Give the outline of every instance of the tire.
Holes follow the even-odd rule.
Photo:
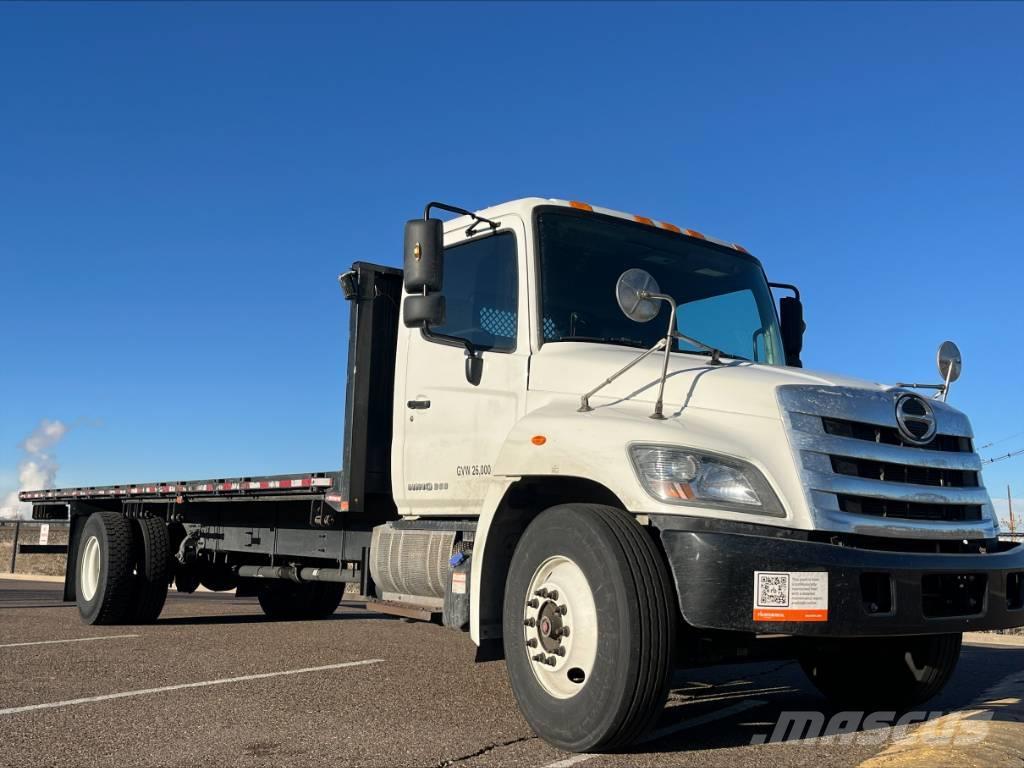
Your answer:
[[[131,523],[118,512],[103,511],[93,513],[82,528],[77,555],[75,577],[76,599],[82,621],[91,625],[106,625],[126,623],[131,617],[135,585],[134,570],[136,558],[136,547]]]
[[[568,504],[549,508],[534,519],[518,542],[507,577],[503,613],[504,648],[509,679],[521,713],[539,736],[558,748],[576,752],[603,751],[625,747],[639,738],[653,723],[663,709],[673,665],[677,620],[674,596],[664,559],[648,533],[632,516],[616,508],[593,504]]]
[[[325,619],[333,615],[341,601],[345,585],[341,583],[325,582],[312,582],[304,585],[282,580],[262,584],[257,593],[258,600],[265,615],[272,620],[287,621]]]
[[[834,640],[811,645],[801,656],[800,662],[805,674],[834,707],[841,710],[886,711],[901,712],[921,704],[939,693],[951,677],[960,656],[962,634]]]
[[[136,566],[135,587],[132,610],[132,619],[139,624],[153,623],[159,617],[166,600],[170,580],[171,560],[169,535],[167,526],[163,520],[158,518],[142,518],[134,522],[138,555],[138,561]]]

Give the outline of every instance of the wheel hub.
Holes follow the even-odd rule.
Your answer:
[[[563,625],[561,614],[558,606],[548,599],[541,607],[537,625],[541,647],[550,654],[561,645]]]
[[[525,600],[523,619],[525,649],[536,677],[546,691],[557,698],[570,698],[580,691],[596,659],[597,639],[596,607],[590,587],[580,568],[566,556],[555,556],[544,562],[534,575]]]
[[[79,576],[82,595],[86,601],[92,600],[98,590],[101,567],[101,550],[98,537],[90,536],[86,541],[81,551]]]

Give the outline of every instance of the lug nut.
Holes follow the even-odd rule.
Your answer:
[[[531,608],[536,608],[539,606],[539,602],[536,598],[532,598],[527,601],[526,605]]]
[[[564,615],[563,616],[567,614],[567,605],[563,604],[557,607],[557,609],[560,615]]]
[[[538,597],[544,598],[548,596],[548,593],[546,589],[542,588],[533,593]]]
[[[569,627],[563,627],[552,633],[552,637],[556,639],[563,637],[568,637],[570,633]]]
[[[547,594],[548,599],[555,601],[558,599],[558,594],[559,594],[557,590],[553,590],[548,593]]]
[[[556,658],[553,656],[548,656],[545,663],[550,666],[555,666],[557,662]]]
[[[542,652],[531,657],[534,662],[542,663],[546,663],[546,657]]]
[[[553,653],[558,656],[563,657],[566,655],[566,651],[564,647],[558,647],[554,649]]]
[[[535,619],[531,617],[524,620],[524,626],[529,627],[533,627],[537,624]]]
[[[526,643],[528,647],[532,648],[536,648],[538,644],[538,641],[534,638],[529,638]]]

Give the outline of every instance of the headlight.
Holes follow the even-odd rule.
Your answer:
[[[662,502],[717,507],[757,514],[785,517],[784,510],[762,474],[752,465],[734,458],[677,447],[637,444],[629,447],[630,457],[637,475],[648,493]]]

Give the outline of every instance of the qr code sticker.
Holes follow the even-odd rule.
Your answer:
[[[788,607],[790,592],[790,575],[783,573],[758,573],[758,592],[757,605],[765,607]]]

